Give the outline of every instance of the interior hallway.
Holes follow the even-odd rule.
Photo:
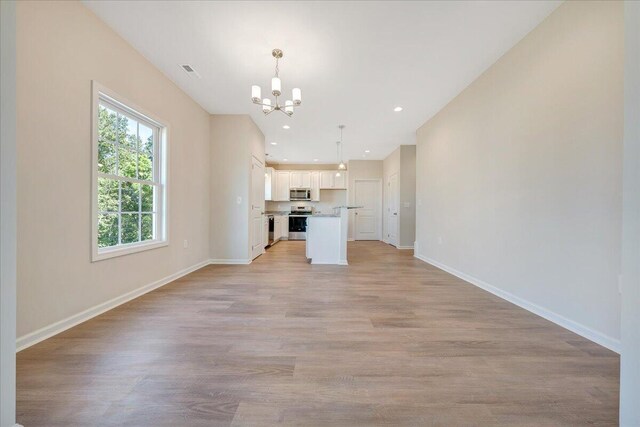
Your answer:
[[[113,425],[152,426],[269,425],[496,425],[618,425],[619,356],[612,352],[412,257],[412,251],[401,251],[380,242],[349,242],[349,267],[308,265],[304,258],[304,242],[281,242],[248,266],[209,266],[23,351],[18,354],[17,421],[26,426]]]

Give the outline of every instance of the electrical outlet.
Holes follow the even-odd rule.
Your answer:
[[[188,248],[188,241],[186,238],[183,243],[183,246],[185,249]]]
[[[236,200],[236,202],[239,206],[242,202],[242,197],[240,196],[238,196]]]

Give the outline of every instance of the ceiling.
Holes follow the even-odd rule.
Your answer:
[[[211,114],[250,114],[266,137],[266,148],[270,161],[297,163],[336,163],[336,143],[339,124],[344,124],[343,159],[383,159],[399,145],[415,143],[415,131],[555,9],[560,1],[368,2],[364,1],[288,2],[85,1],[84,3]],[[277,112],[265,117],[259,107],[250,103],[251,84],[261,85],[263,96],[269,93],[275,62],[271,55],[272,48],[280,48],[285,52],[280,64],[283,93],[289,96],[293,87],[301,87],[303,103],[291,118]],[[199,73],[200,79],[189,76],[180,64],[189,64]],[[394,112],[395,106],[403,106],[403,112]],[[282,129],[287,123],[292,129]]]

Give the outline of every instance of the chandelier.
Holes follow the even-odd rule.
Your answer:
[[[275,74],[271,81],[271,92],[275,98],[274,102],[269,98],[261,98],[261,87],[257,85],[252,85],[251,96],[252,102],[262,106],[262,110],[265,115],[267,115],[274,111],[280,111],[288,116],[292,116],[294,112],[294,107],[301,106],[301,92],[300,88],[292,88],[292,99],[284,101],[284,105],[280,105],[278,100],[282,93],[282,88],[281,81],[279,77],[279,59],[283,57],[283,52],[279,49],[273,49],[272,54],[276,61]]]

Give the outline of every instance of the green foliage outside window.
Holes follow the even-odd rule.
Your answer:
[[[154,138],[152,129],[132,119],[100,105],[98,115],[98,211],[98,246],[102,248],[141,241],[154,239],[154,193],[153,172]],[[143,181],[149,181],[149,185],[128,181],[127,178]],[[114,179],[120,177],[125,179]]]

